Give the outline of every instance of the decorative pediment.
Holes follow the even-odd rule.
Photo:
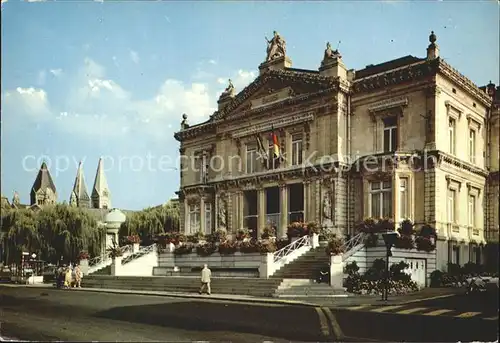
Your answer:
[[[332,88],[338,88],[338,80],[320,75],[314,71],[300,71],[293,69],[288,69],[284,70],[271,70],[259,76],[249,85],[236,95],[232,101],[222,109],[214,114],[212,120],[227,120],[242,112],[257,110],[282,102],[301,97],[308,94],[312,94]]]

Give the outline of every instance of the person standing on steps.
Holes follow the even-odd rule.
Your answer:
[[[211,279],[211,271],[205,263],[204,266],[201,272],[201,285],[200,289],[199,294],[203,294],[204,293],[206,287],[206,291],[209,296],[211,293],[211,289],[210,285]]]

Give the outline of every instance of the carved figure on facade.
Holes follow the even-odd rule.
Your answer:
[[[19,195],[17,191],[15,191],[13,197],[12,201],[14,205],[19,205],[20,203],[20,199]]]
[[[226,200],[222,197],[219,197],[218,202],[218,218],[217,216],[218,222],[218,228],[224,228],[224,230],[227,226],[227,204]]]
[[[331,196],[330,192],[326,192],[324,195],[323,200],[323,219],[331,220],[332,207],[331,200]]]
[[[186,129],[190,126],[188,125],[187,120],[187,114],[184,113],[182,116],[181,126],[181,130]]]
[[[282,36],[276,31],[273,31],[273,38],[270,40],[265,37],[266,40],[268,45],[267,46],[267,53],[266,62],[269,62],[278,58],[287,56],[286,55],[286,42]]]

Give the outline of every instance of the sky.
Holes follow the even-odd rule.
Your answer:
[[[435,30],[442,57],[479,86],[499,81],[499,4],[495,1],[366,1],[296,2],[114,1],[37,1],[1,0],[2,32],[1,49],[1,193],[11,199],[14,191],[19,192],[22,203],[29,203],[29,194],[41,162],[46,160],[57,188],[59,201],[69,201],[78,165],[82,160],[88,191],[92,189],[99,157],[103,157],[113,207],[136,210],[164,203],[174,196],[179,187],[179,173],[176,169],[179,145],[172,135],[180,129],[181,115],[186,112],[190,125],[206,120],[216,109],[218,97],[227,85],[227,79],[231,78],[238,92],[257,77],[258,65],[265,60],[266,51],[265,36],[270,37],[276,29],[287,41],[287,53],[296,68],[316,69],[320,66],[327,40],[338,48],[348,69],[356,69],[408,55],[425,57],[430,31]]]

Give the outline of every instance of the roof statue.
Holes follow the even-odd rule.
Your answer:
[[[286,42],[282,36],[276,31],[273,31],[273,38],[269,41],[266,36],[265,38],[267,42],[267,53],[266,62],[269,62],[281,57],[285,57],[286,55]]]
[[[225,89],[221,96],[229,96],[233,95],[235,89],[231,79],[228,80],[228,85]]]
[[[330,43],[331,42],[327,42],[326,47],[324,54],[324,58],[323,60],[325,61],[330,59],[341,58],[341,56],[338,50],[337,49],[333,50]]]
[[[20,203],[20,197],[17,191],[15,191],[13,196],[12,203],[16,205],[19,205]]]
[[[187,122],[187,119],[188,117],[186,113],[185,112],[182,116],[181,126],[181,130],[189,128],[189,126]]]

